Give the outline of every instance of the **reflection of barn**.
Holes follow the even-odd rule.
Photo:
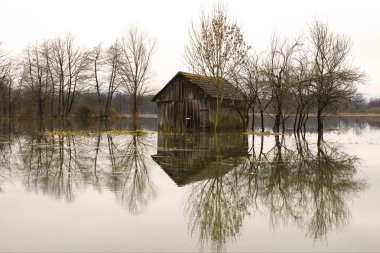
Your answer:
[[[178,72],[169,82],[152,100],[157,103],[158,111],[158,127],[160,130],[181,132],[181,131],[213,128],[214,124],[216,104],[216,96],[223,97],[223,101],[220,120],[220,126],[223,128],[235,128],[242,127],[242,123],[241,118],[236,108],[242,108],[244,97],[242,93],[230,83],[224,79],[217,79],[200,75],[193,74],[182,72]]]
[[[212,178],[223,175],[243,162],[247,155],[248,145],[246,136],[234,134],[226,135],[228,134],[205,134],[183,135],[166,135],[159,132],[158,139],[158,145],[157,154],[152,156],[154,160],[168,175],[178,186],[182,186],[194,182]]]

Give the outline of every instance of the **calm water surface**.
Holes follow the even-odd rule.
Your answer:
[[[312,126],[304,138],[298,138],[290,132],[283,136],[258,136],[228,133],[184,135],[157,133],[154,119],[142,121],[141,126],[149,134],[134,136],[109,131],[113,129],[127,129],[131,127],[127,120],[107,124],[96,122],[81,123],[65,122],[50,122],[37,126],[33,122],[0,123],[0,251],[201,251],[337,251],[380,252],[380,119],[328,118],[323,142],[319,147]],[[42,131],[62,131],[44,135]],[[76,135],[63,132],[74,131]]]

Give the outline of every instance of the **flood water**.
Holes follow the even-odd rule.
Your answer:
[[[305,138],[295,136],[291,130],[283,136],[262,136],[232,133],[183,135],[156,132],[154,119],[141,120],[141,128],[148,132],[144,135],[132,135],[110,130],[123,130],[131,127],[128,121],[120,121],[107,124],[100,122],[48,122],[38,126],[32,122],[0,123],[0,251],[109,251],[158,252],[229,251],[331,252],[379,252],[380,246],[380,118],[326,118],[324,142],[317,146],[317,135],[311,125]]]

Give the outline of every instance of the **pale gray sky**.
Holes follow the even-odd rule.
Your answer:
[[[175,73],[186,68],[181,58],[191,22],[198,19],[202,9],[210,10],[215,0],[195,0],[84,0],[1,0],[0,7],[0,39],[3,43],[4,48],[16,54],[29,42],[40,41],[69,33],[74,34],[79,43],[90,48],[102,41],[106,45],[116,39],[132,25],[137,25],[157,39],[157,46],[153,62],[153,69],[157,73],[153,85],[157,90],[165,85]],[[255,49],[259,51],[265,49],[269,43],[270,36],[275,32],[281,35],[291,38],[302,32],[306,33],[310,23],[316,19],[327,20],[332,30],[347,35],[353,42],[352,54],[353,62],[369,75],[369,80],[367,84],[359,89],[368,97],[380,97],[380,74],[378,70],[380,55],[380,1],[374,0],[349,1],[327,0],[308,1],[304,0],[231,0],[226,2],[230,15],[241,25],[247,42]]]

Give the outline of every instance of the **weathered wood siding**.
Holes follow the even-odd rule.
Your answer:
[[[216,99],[206,94],[203,90],[180,75],[176,75],[168,84],[157,96],[154,102],[157,102],[158,110],[158,129],[163,131],[178,132],[193,131],[213,129],[214,125],[216,106]],[[231,100],[224,99],[221,112],[219,126],[224,129],[231,129],[243,126],[238,114],[231,104]]]
[[[182,132],[192,130],[194,131],[203,128],[209,128],[212,123],[214,116],[213,104],[213,99],[209,97],[198,87],[190,83],[185,79],[178,75],[161,93],[156,101],[158,105],[158,128],[161,130],[178,132]]]

